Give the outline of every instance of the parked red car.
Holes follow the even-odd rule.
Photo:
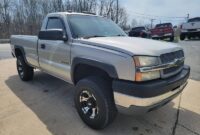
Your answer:
[[[164,23],[162,24],[157,24],[154,29],[151,29],[151,35],[152,39],[160,39],[162,40],[168,38],[171,40],[169,41],[174,41],[174,32],[173,27],[171,23]]]

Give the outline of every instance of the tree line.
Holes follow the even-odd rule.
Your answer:
[[[89,12],[97,14],[103,16],[107,17],[118,23],[118,25],[122,27],[122,28],[126,28],[127,24],[128,16],[125,9],[119,5],[117,4],[117,0],[0,0],[0,39],[3,38],[9,38],[11,34],[20,34],[37,35],[40,29],[42,22],[42,21],[47,14],[53,12],[61,12],[65,11],[80,12]]]

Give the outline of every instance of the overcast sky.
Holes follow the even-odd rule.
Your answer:
[[[176,18],[178,19],[170,18],[171,17],[187,17],[188,12],[189,13],[191,18],[192,17],[200,16],[200,0],[119,0],[120,4],[124,7],[125,7],[127,12],[129,16],[129,22],[131,22],[132,18],[134,18],[138,21],[142,23],[146,23],[150,22],[150,18],[155,19],[154,23],[166,22],[170,22],[169,21],[176,25],[184,21],[184,18]]]

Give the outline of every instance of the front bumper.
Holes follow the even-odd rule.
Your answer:
[[[174,33],[168,33],[164,34],[152,35],[152,38],[167,38],[175,36],[172,34]]]
[[[124,81],[117,80],[113,81],[114,99],[116,104],[119,111],[123,113],[134,114],[139,114],[151,111],[160,107],[164,105],[179,95],[187,84],[187,80],[189,77],[190,72],[190,68],[188,66],[184,66],[183,70],[178,74],[172,77],[165,79],[161,79],[148,82],[136,83]]]
[[[195,29],[189,30],[183,29],[182,28],[181,33],[199,33],[200,31],[200,29]]]

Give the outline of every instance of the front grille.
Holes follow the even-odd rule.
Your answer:
[[[164,74],[167,74],[175,72],[181,68],[184,64],[185,63],[182,63],[178,66],[177,66],[165,69],[163,71]]]
[[[178,50],[180,51],[171,52],[171,53],[162,54],[160,57],[162,64],[166,64],[167,63],[172,62],[176,59],[183,58],[184,56],[184,54],[182,50]],[[172,73],[177,73],[178,69],[179,70],[183,67],[184,63],[185,62],[181,63],[180,64],[180,65],[174,67],[168,68],[163,70],[163,75],[174,74]]]
[[[162,54],[160,57],[162,64],[168,63],[174,61],[176,59],[185,57],[184,56],[184,54],[182,50],[178,50],[180,51],[171,52],[171,53]]]
[[[188,29],[188,32],[197,31],[197,29]]]

